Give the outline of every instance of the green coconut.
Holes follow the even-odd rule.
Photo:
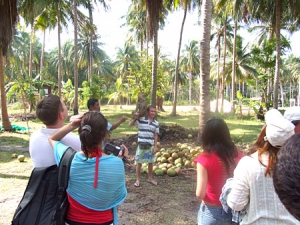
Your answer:
[[[163,171],[161,169],[157,169],[155,172],[156,175],[158,176],[162,176],[163,175]]]
[[[167,175],[171,177],[172,177],[176,176],[176,172],[174,168],[171,168],[167,170]]]

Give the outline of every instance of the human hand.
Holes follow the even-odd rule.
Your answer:
[[[125,122],[127,118],[123,115],[120,119],[121,123]]]
[[[81,115],[75,115],[70,117],[70,121],[69,119],[71,126],[76,128],[80,126],[81,121],[84,114],[79,114]]]
[[[156,145],[155,147],[154,145],[152,152],[152,154],[155,154],[157,149]]]
[[[139,113],[137,112],[133,114],[133,117],[136,121],[138,119],[139,115]]]
[[[122,156],[127,157],[129,156],[129,152],[127,148],[123,143],[122,145],[120,146],[124,148],[123,152],[124,150],[124,155]],[[120,153],[119,152],[119,154],[120,154]],[[121,154],[122,154],[122,153],[121,152]]]

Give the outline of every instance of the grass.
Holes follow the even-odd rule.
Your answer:
[[[167,177],[156,177],[160,188],[156,189],[146,183],[147,178],[146,174],[142,174],[142,189],[137,189],[132,185],[135,181],[135,174],[134,169],[126,172],[126,180],[128,191],[130,195],[120,207],[120,217],[132,222],[131,224],[195,224],[196,215],[199,208],[197,200],[194,193],[196,183],[195,178],[189,178],[182,176],[171,178]],[[0,215],[0,224],[9,224],[15,209],[22,196],[31,172],[33,168],[31,160],[27,151],[17,149],[27,149],[29,144],[30,133],[43,125],[38,119],[28,121],[29,132],[25,131],[17,132],[0,132],[0,208],[2,213]],[[238,119],[231,115],[217,115],[212,113],[212,116],[220,116],[224,118],[228,125],[234,142],[239,144],[252,143],[254,139],[260,131],[263,123],[253,118],[242,119]],[[178,108],[176,117],[170,117],[172,106],[165,107],[166,112],[159,112],[157,118],[160,124],[164,124],[169,126],[177,124],[183,127],[198,130],[199,113],[194,106],[187,109]],[[117,106],[102,106],[101,111],[111,124],[116,123],[123,114],[127,117],[127,121],[119,126],[116,130],[112,131],[111,138],[118,138],[137,133],[137,128],[128,126],[134,106],[123,106],[123,110]],[[25,155],[25,162],[21,163],[16,159],[11,157],[13,153]],[[12,124],[27,128],[26,122],[13,119]],[[141,216],[147,219],[148,223],[140,222]],[[182,208],[177,208],[178,202],[181,202]],[[185,210],[183,214],[178,214],[178,210],[182,211]],[[191,176],[195,172],[190,172]],[[18,114],[17,111],[12,114]],[[181,196],[179,193],[185,193]]]
[[[223,115],[212,113],[212,116],[221,116],[227,123],[233,139],[235,142],[242,143],[252,143],[254,139],[260,131],[263,123],[256,119],[250,117],[246,119],[238,119],[229,114],[225,114]],[[170,126],[176,124],[186,128],[198,130],[199,122],[199,113],[196,107],[192,107],[182,110],[178,109],[175,117],[170,116],[172,106],[165,106],[165,112],[158,112],[157,119],[159,123]],[[119,106],[101,106],[101,111],[111,124],[117,122],[123,114],[128,119],[116,129],[111,132],[111,138],[119,138],[138,133],[136,127],[129,127],[128,124],[131,118],[132,112],[134,110],[134,106],[124,106],[121,110]],[[31,120],[27,123],[23,121],[13,120],[12,124],[22,127],[29,128],[29,131],[15,132],[0,132],[0,140],[1,146],[9,146],[12,142],[14,146],[24,147],[28,147],[29,141],[30,133],[44,125],[37,119],[34,120]],[[13,110],[13,115],[18,114],[17,110]],[[79,112],[83,113],[84,109]],[[78,133],[75,130],[74,133]]]

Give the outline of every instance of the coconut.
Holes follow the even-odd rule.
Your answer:
[[[167,173],[167,168],[164,167],[160,170],[162,170],[164,175],[165,174]]]
[[[179,153],[178,151],[178,157],[181,158],[184,154],[184,153],[180,151]]]
[[[188,160],[186,160],[184,164],[184,165],[186,168],[190,168],[191,166],[191,162]]]
[[[174,168],[171,168],[167,170],[167,175],[171,177],[172,177],[176,176],[176,172]]]
[[[24,155],[20,155],[17,157],[19,162],[24,162],[25,158],[25,156]]]
[[[167,163],[167,169],[171,168],[172,166],[173,168],[173,164],[169,163],[168,165]]]
[[[175,164],[182,163],[182,159],[180,158],[176,159],[174,162]]]
[[[175,160],[179,157],[177,153],[173,152],[175,153],[172,153],[172,158]]]
[[[168,162],[167,158],[163,157],[161,157],[161,162],[164,163]]]
[[[165,168],[167,167],[163,164],[159,164],[158,166],[160,169]]]
[[[183,164],[180,163],[176,164],[177,169],[178,168],[181,168],[183,166],[181,165]]]
[[[164,156],[167,160],[170,156],[171,155],[167,152],[166,152],[163,154],[163,158]]]
[[[162,176],[163,175],[163,171],[161,169],[157,169],[155,172],[156,175],[158,176]]]
[[[169,157],[168,160],[168,162],[173,163],[173,161],[174,161],[172,157]]]

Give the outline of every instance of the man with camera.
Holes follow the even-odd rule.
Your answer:
[[[141,170],[142,163],[148,163],[148,182],[154,185],[157,185],[157,182],[153,178],[153,164],[155,161],[155,155],[157,147],[158,136],[159,130],[159,123],[155,120],[156,112],[156,107],[150,104],[147,108],[147,115],[140,118],[138,113],[134,114],[134,118],[130,121],[129,126],[134,126],[134,125],[138,127],[138,145],[136,151],[135,160],[137,164],[136,169],[137,178],[134,186],[139,188],[140,184],[140,180]]]

